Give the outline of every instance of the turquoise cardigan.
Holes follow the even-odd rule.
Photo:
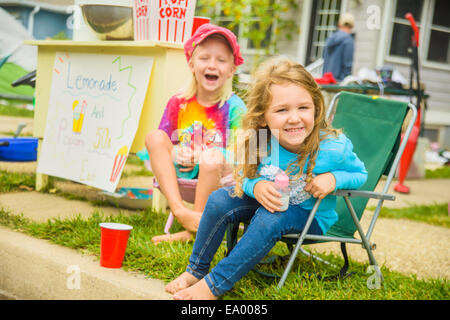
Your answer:
[[[344,134],[340,134],[337,138],[332,135],[321,142],[313,171],[313,175],[317,175],[328,172],[332,173],[336,180],[336,189],[356,189],[362,186],[367,179],[367,172],[363,163],[353,151],[353,146],[351,142]],[[250,197],[255,198],[253,191],[256,183],[262,180],[273,180],[274,177],[266,175],[261,177],[261,171],[266,172],[271,170],[263,170],[273,166],[286,170],[289,164],[297,160],[297,154],[288,151],[279,144],[277,139],[272,136],[271,141],[271,154],[263,159],[258,168],[259,177],[252,179],[245,178],[243,182],[243,191]],[[328,195],[322,201],[316,214],[316,219],[324,235],[328,230],[338,219],[338,215],[335,210],[336,204],[336,196],[332,195]],[[307,210],[312,210],[316,199],[308,195],[309,198],[295,205],[298,205]],[[307,167],[308,161],[307,159],[303,172],[305,173]],[[291,193],[291,199],[296,198],[296,195]],[[299,171],[294,168],[292,175]],[[295,192],[301,192],[298,187]]]

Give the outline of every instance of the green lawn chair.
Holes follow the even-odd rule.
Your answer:
[[[408,103],[347,92],[341,92],[334,97],[327,113],[327,119],[331,120],[334,128],[341,129],[352,142],[354,147],[354,151],[364,163],[368,172],[368,181],[358,190],[339,190],[335,193],[338,197],[336,210],[339,216],[338,220],[325,235],[321,236],[306,234],[309,228],[321,201],[317,200],[301,234],[285,235],[282,240],[292,247],[295,244],[286,267],[277,286],[282,287],[297,255],[300,250],[304,253],[309,254],[300,247],[304,244],[310,244],[326,242],[340,242],[345,262],[338,276],[345,277],[348,269],[348,260],[345,243],[353,243],[363,245],[367,252],[372,267],[381,283],[383,281],[383,277],[372,252],[375,246],[370,240],[380,211],[385,200],[395,200],[395,196],[387,194],[388,189],[397,168],[417,114],[415,106]],[[370,197],[379,200],[367,232],[363,230],[359,222]],[[230,226],[227,235],[227,245],[229,252],[237,241],[236,236],[237,226]],[[400,144],[401,131],[408,109],[411,109],[412,116],[403,139]],[[381,193],[373,192],[383,174],[388,175]],[[357,230],[361,239],[353,237]]]

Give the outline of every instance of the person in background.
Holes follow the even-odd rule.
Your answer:
[[[323,54],[324,63],[323,68],[323,74],[331,72],[336,80],[339,82],[352,73],[353,58],[354,54],[354,40],[352,35],[352,31],[354,27],[354,16],[349,13],[345,13],[340,16],[338,24],[338,30],[331,35],[327,40]]]

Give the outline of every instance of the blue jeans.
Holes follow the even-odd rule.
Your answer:
[[[241,198],[231,196],[233,187],[218,189],[210,195],[201,219],[187,269],[189,273],[199,279],[204,278],[212,293],[216,296],[222,295],[227,291],[267,255],[284,234],[299,233],[303,230],[310,212],[292,204],[287,211],[271,213],[262,206],[256,200],[245,195]],[[223,259],[208,273],[211,262],[223,239],[228,224],[252,219],[247,230],[227,257]],[[310,234],[322,235],[322,231],[314,218],[308,232]]]

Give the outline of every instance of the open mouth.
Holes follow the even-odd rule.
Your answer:
[[[285,131],[289,134],[297,134],[303,132],[303,128],[288,128],[283,130]]]
[[[208,81],[216,81],[218,78],[218,76],[216,75],[206,74],[205,77]]]

